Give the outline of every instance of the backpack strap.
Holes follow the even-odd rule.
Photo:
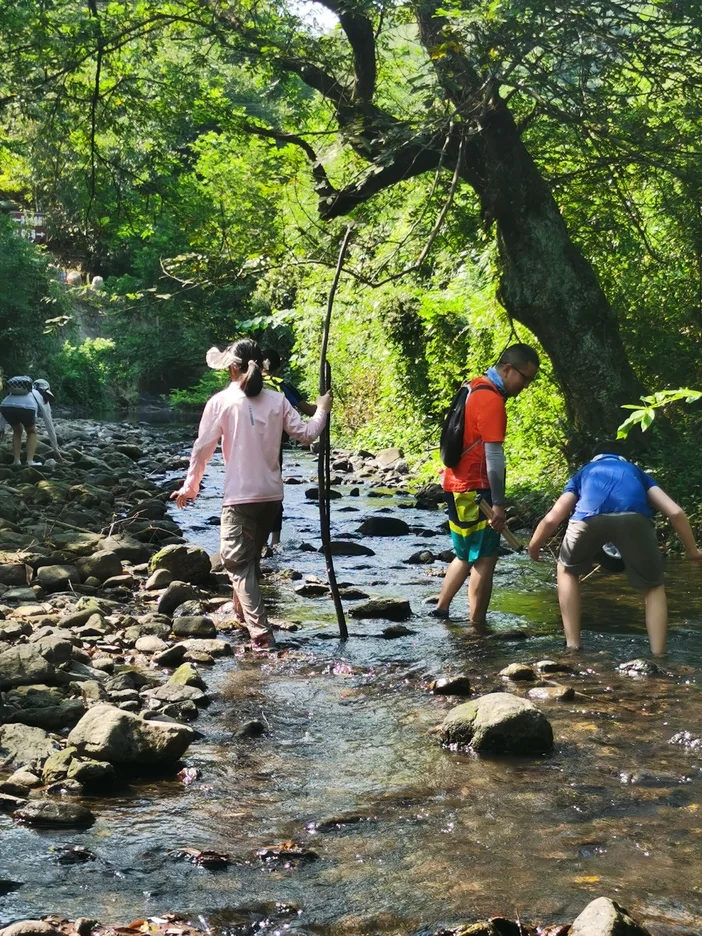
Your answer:
[[[483,390],[490,390],[497,393],[502,396],[497,388],[492,383],[488,384],[483,383],[473,388],[468,381],[462,385],[467,387],[468,392],[466,398],[466,406],[467,404],[471,393]],[[462,458],[474,448],[483,441],[479,438],[462,452],[460,457]]]

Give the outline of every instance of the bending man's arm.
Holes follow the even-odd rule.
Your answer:
[[[205,469],[217,446],[222,435],[222,430],[220,422],[220,414],[211,399],[205,407],[200,423],[198,435],[193,447],[188,472],[185,480],[180,489],[171,495],[171,499],[175,499],[177,507],[184,507],[188,501],[196,498]]]
[[[698,548],[688,519],[683,509],[658,486],[654,486],[647,491],[647,498],[650,505],[664,514],[670,521],[672,526],[685,548],[687,558],[696,562],[702,561],[702,552]]]
[[[32,392],[37,402],[40,414],[44,421],[54,453],[58,453],[59,449],[55,428],[53,424],[50,406],[46,404],[40,394]]]
[[[540,557],[540,551],[545,542],[553,536],[561,522],[572,514],[578,499],[577,494],[568,492],[561,495],[550,510],[540,522],[533,534],[528,547],[528,551],[531,559],[538,561]]]

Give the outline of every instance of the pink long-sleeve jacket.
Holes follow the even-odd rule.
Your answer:
[[[196,496],[207,464],[221,439],[225,468],[223,505],[283,500],[283,487],[279,455],[283,431],[298,441],[309,444],[320,435],[327,421],[327,413],[320,409],[305,423],[283,394],[264,388],[258,396],[248,398],[237,383],[231,383],[228,387],[210,399],[204,409],[185,482],[178,493],[191,497]]]

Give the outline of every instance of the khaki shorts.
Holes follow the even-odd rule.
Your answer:
[[[663,557],[658,547],[654,525],[650,519],[639,513],[628,512],[596,515],[585,520],[570,520],[560,550],[559,561],[567,571],[577,575],[586,574],[592,570],[595,558],[601,547],[610,542],[616,546],[622,556],[631,585],[637,589],[646,590],[663,585]]]
[[[220,540],[220,552],[223,565],[227,571],[236,573],[242,571],[248,563],[253,561],[258,566],[262,550],[279,514],[282,501],[276,501],[245,503],[223,507],[221,517]]]

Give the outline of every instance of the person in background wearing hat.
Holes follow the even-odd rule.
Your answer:
[[[284,394],[294,409],[311,418],[316,412],[316,406],[308,402],[300,390],[277,375],[282,363],[279,353],[273,347],[262,350],[264,365],[263,369],[264,383],[274,390]],[[283,505],[281,500],[279,514],[271,531],[270,538],[270,545],[271,549],[277,546],[280,542],[283,518]],[[280,446],[280,464],[282,470],[283,458],[283,447],[288,435],[283,434]],[[264,558],[272,553],[264,546]]]
[[[48,381],[41,379],[33,382],[28,375],[14,377],[7,381],[4,388],[8,393],[0,404],[0,432],[4,432],[5,424],[11,425],[13,432],[12,442],[13,456],[13,463],[16,467],[22,463],[20,459],[23,428],[27,435],[26,453],[28,466],[35,466],[42,464],[34,459],[37,445],[36,422],[37,414],[43,418],[55,457],[61,461],[61,457],[51,412],[51,402],[54,398]]]
[[[261,551],[279,513],[284,491],[279,459],[280,441],[284,431],[300,442],[309,444],[321,435],[332,404],[331,392],[318,398],[315,415],[307,422],[303,421],[283,394],[263,387],[263,358],[258,343],[241,338],[221,353],[216,347],[209,350],[206,359],[211,369],[229,369],[231,384],[209,400],[204,409],[185,482],[171,497],[180,509],[195,499],[207,464],[221,439],[225,466],[220,552],[223,564],[232,581],[234,610],[242,619],[251,637],[253,650],[266,650],[276,647],[259,585]]]

